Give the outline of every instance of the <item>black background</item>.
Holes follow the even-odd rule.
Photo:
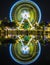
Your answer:
[[[50,22],[50,0],[32,0],[38,4],[41,10],[42,14],[42,21],[49,22]],[[17,63],[14,62],[11,58],[9,54],[9,45],[7,46],[2,46],[4,45],[0,46],[0,65],[16,65]],[[36,65],[43,65],[47,64],[50,65],[50,42],[48,45],[44,46],[42,46],[42,51],[39,59],[34,63],[31,64]],[[18,0],[0,0],[0,19],[2,19],[6,17],[9,19],[9,14],[11,6]],[[18,64],[18,65],[19,65],[20,64]]]

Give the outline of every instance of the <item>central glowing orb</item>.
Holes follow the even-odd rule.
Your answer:
[[[23,46],[21,50],[23,54],[29,54],[29,47],[27,46]]]
[[[23,19],[27,19],[31,17],[30,16],[29,12],[25,11],[24,12],[23,11],[21,15]]]

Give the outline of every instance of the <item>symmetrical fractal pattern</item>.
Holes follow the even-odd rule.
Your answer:
[[[1,34],[0,39],[1,40],[0,44],[4,43],[2,44],[6,43],[10,43],[9,49],[10,55],[14,61],[20,64],[30,64],[34,62],[39,58],[41,51],[41,43],[44,44],[46,40],[49,41],[50,41],[50,32],[49,34],[50,30],[50,24],[48,23],[46,27],[44,23],[43,25],[44,22],[41,22],[41,12],[39,6],[34,2],[30,0],[23,0],[16,2],[12,7],[10,11],[10,15],[9,18],[10,16],[10,21],[8,21],[5,17],[5,19],[0,21],[0,34],[1,32],[0,36]]]

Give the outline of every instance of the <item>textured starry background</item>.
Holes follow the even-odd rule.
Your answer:
[[[43,21],[47,23],[47,22],[50,22],[50,0],[32,0],[39,5],[40,8],[42,13],[42,21]],[[2,46],[0,46],[0,65],[5,65],[5,64],[7,65],[8,64],[8,65],[16,65],[17,63],[14,62],[11,58],[9,54],[9,45],[5,47],[5,46],[2,45]],[[10,9],[11,7],[17,0],[0,0],[0,20],[3,19],[6,17],[9,19],[9,12],[10,12]],[[48,64],[48,65],[50,64],[50,43],[47,46],[42,46],[42,52],[41,52],[41,55],[40,58],[34,63],[34,65],[41,65],[42,64],[43,65],[43,64]],[[32,63],[33,64],[33,63]]]

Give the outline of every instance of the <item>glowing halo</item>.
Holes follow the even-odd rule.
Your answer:
[[[23,62],[18,61],[13,55],[12,52],[12,44],[10,44],[9,48],[9,52],[12,59],[16,62],[20,64],[30,64],[35,62],[39,57],[41,53],[41,46],[39,42],[38,43],[39,48],[38,53],[35,58],[31,61],[25,63]]]
[[[36,7],[36,8],[38,12],[39,16],[38,23],[42,22],[41,21],[41,11],[38,5],[34,2],[29,0],[28,2],[28,0],[24,1],[26,0],[22,0],[17,2],[11,7],[9,16],[11,23],[12,21],[12,12],[15,6],[20,3],[25,3],[23,2],[28,3],[26,2],[31,3]]]

